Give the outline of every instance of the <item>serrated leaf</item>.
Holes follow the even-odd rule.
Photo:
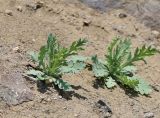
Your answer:
[[[61,79],[57,79],[54,81],[55,85],[56,85],[61,89],[65,91],[72,91],[72,88],[68,83]]]
[[[151,93],[152,89],[147,82],[146,82],[142,79],[137,78],[139,79],[139,83],[135,90],[139,92],[140,94],[145,95],[149,95],[147,94]]]
[[[108,77],[108,79],[106,79],[105,86],[106,84],[107,88],[114,88],[112,87],[116,86],[116,82],[113,78],[112,80],[112,77]]]
[[[122,85],[128,86],[130,88],[135,89],[135,88],[139,83],[139,81],[136,77],[132,76],[134,77],[129,77],[125,75],[122,75],[118,77]]]
[[[113,42],[109,45],[107,55],[106,54],[107,67],[108,67],[110,72],[113,74],[118,73],[120,72],[122,68],[121,69],[121,65],[123,65],[127,59],[127,58],[130,53],[131,44],[131,40],[127,38],[123,40],[122,39],[121,37],[115,37],[117,38],[113,39]]]
[[[92,56],[92,63],[93,61],[92,70],[93,72],[96,77],[101,77],[108,76],[109,73],[107,69],[104,64],[99,61],[96,55],[94,56]]]
[[[85,39],[81,39],[81,37],[78,41],[74,41],[71,45],[69,49],[70,56],[71,55],[77,54],[77,51],[84,50],[82,47],[83,46],[87,43],[87,40]]]
[[[60,72],[63,73],[77,73],[82,70],[86,67],[86,64],[83,62],[78,62],[72,63],[74,62],[70,61],[67,63],[67,66],[63,66],[60,68]]]
[[[86,57],[78,55],[72,55],[74,56],[70,56],[67,60],[68,62],[71,61],[74,63],[79,62],[84,62],[90,57]]]
[[[39,53],[38,57],[39,63],[39,67],[42,66],[44,70],[45,68],[45,57],[48,50],[46,46],[42,46]]]

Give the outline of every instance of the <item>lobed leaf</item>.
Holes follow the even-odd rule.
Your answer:
[[[44,73],[38,70],[30,69],[32,70],[27,71],[26,74],[29,75],[36,76],[40,75],[43,76],[44,74]]]
[[[147,95],[151,93],[152,91],[152,89],[147,82],[146,83],[143,79],[139,79],[138,77],[139,82],[138,86],[134,89],[139,92],[139,93],[143,95]]]
[[[79,62],[84,62],[88,59],[90,58],[88,57],[87,57],[76,55],[72,55],[74,56],[70,56],[67,60],[68,62],[71,61],[74,63]]]
[[[69,61],[68,63],[67,61],[67,66],[63,66],[60,68],[60,72],[63,73],[77,73],[84,69],[86,66],[87,65],[83,62],[77,61],[78,62]]]
[[[116,86],[116,82],[112,77],[108,77],[108,79],[106,79],[105,84],[107,87],[108,88],[114,88],[112,87]]]
[[[61,89],[65,91],[72,91],[72,87],[66,82],[61,79],[57,79],[54,81],[55,85],[56,85],[60,88],[58,89]]]
[[[109,72],[103,63],[98,60],[97,55],[93,56],[92,56],[91,60],[92,59],[93,66],[92,64],[92,70],[95,76],[98,77],[102,77],[110,75],[109,74]]]

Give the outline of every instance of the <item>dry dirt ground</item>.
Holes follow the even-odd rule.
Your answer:
[[[156,33],[150,30],[150,28],[146,27],[136,19],[122,10],[113,10],[107,13],[101,13],[77,1],[67,0],[46,0],[41,3],[37,3],[37,0],[0,0],[0,78],[1,86],[5,85],[9,87],[18,89],[22,84],[25,85],[24,90],[29,91],[27,94],[28,96],[25,101],[29,102],[17,101],[12,101],[12,97],[7,104],[0,91],[0,109],[0,117],[5,118],[80,118],[103,118],[106,114],[111,116],[113,118],[142,118],[146,115],[154,115],[155,118],[160,118],[160,93],[159,95],[160,87],[160,55],[157,55],[150,58],[147,58],[148,64],[141,63],[137,63],[138,68],[138,74],[155,87],[149,97],[143,96],[134,96],[124,91],[122,88],[118,87],[112,90],[100,88],[97,89],[92,86],[95,80],[92,73],[86,69],[79,74],[62,76],[63,78],[71,84],[75,86],[75,92],[70,100],[63,98],[55,89],[51,89],[43,93],[38,91],[35,83],[26,80],[21,76],[27,70],[26,65],[28,62],[27,51],[32,51],[30,50],[38,51],[41,46],[45,44],[49,33],[55,34],[59,39],[62,45],[67,46],[72,42],[80,38],[85,38],[89,41],[85,51],[81,52],[82,55],[89,56],[96,54],[100,57],[104,58],[106,47],[112,39],[114,37],[118,35],[126,37],[128,36],[132,37],[133,47],[140,46],[143,44],[152,45],[159,48],[160,44],[160,40]],[[95,107],[95,103],[99,100],[103,100],[112,110],[112,114],[108,114]],[[124,13],[128,16],[124,18],[118,17],[120,13]],[[17,78],[24,79],[18,84],[15,83]],[[9,103],[13,104],[15,105],[9,105]],[[10,82],[4,82],[8,80]]]

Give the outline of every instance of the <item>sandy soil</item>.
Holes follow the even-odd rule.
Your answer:
[[[37,51],[40,47],[46,43],[47,36],[50,32],[54,34],[61,40],[59,40],[64,46],[68,46],[71,42],[81,38],[86,38],[90,43],[86,46],[86,50],[80,53],[81,55],[90,56],[96,54],[100,57],[104,58],[105,50],[106,47],[112,39],[114,37],[118,35],[126,37],[128,36],[132,37],[133,47],[140,46],[143,44],[153,45],[159,48],[160,44],[160,38],[156,35],[150,29],[122,10],[113,10],[107,13],[103,13],[96,11],[77,1],[67,0],[45,0],[40,7],[35,7],[37,0],[0,0],[0,76],[4,75],[8,73],[17,72],[24,73],[26,70],[26,63],[28,63],[27,52],[33,50]],[[113,110],[112,118],[143,118],[146,112],[153,113],[155,118],[159,118],[160,114],[160,93],[159,95],[160,87],[160,62],[159,64],[160,54],[147,59],[148,63],[146,66],[144,63],[137,63],[138,68],[138,74],[144,78],[152,85],[156,87],[149,97],[141,96],[134,96],[125,92],[122,88],[118,87],[112,90],[99,88],[97,89],[92,86],[95,79],[90,71],[85,70],[78,74],[72,75],[65,75],[63,78],[75,86],[75,94],[68,100],[59,95],[57,91],[53,89],[44,93],[38,91],[35,83],[25,81],[26,85],[30,88],[32,93],[35,95],[32,101],[13,106],[9,106],[4,102],[0,100],[0,117],[5,118],[75,118],[73,117],[82,118],[99,118],[104,117],[104,114],[94,107],[95,102],[101,99],[106,102],[108,106]],[[123,13],[127,14],[127,18],[120,18],[118,14]],[[18,46],[19,50],[15,50]]]

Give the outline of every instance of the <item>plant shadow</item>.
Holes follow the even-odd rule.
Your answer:
[[[58,91],[59,95],[60,95],[67,100],[72,100],[72,97],[75,97],[79,99],[85,100],[88,99],[84,96],[80,95],[80,94],[75,92],[74,90],[77,90],[82,89],[86,91],[87,91],[87,90],[80,86],[77,86],[71,85],[73,89],[73,91],[64,91],[60,89],[56,86],[54,88]]]
[[[105,88],[103,79],[95,79],[95,81],[93,81],[93,88],[97,89],[102,88],[104,89]]]
[[[44,93],[48,91],[49,89],[49,88],[45,83],[44,81],[37,81],[37,86],[38,90],[40,93]]]
[[[53,84],[54,83],[47,85],[46,85],[44,81],[37,81],[37,83],[38,91],[42,93],[46,93],[46,92],[51,90],[51,88],[56,90],[60,96],[61,96],[65,99],[68,100],[72,100],[72,98],[73,96],[79,99],[86,100],[87,98],[86,97],[79,94],[74,91],[74,90],[78,90],[81,89],[87,92],[90,92],[88,90],[80,86],[77,86],[71,85],[73,89],[73,91],[64,91],[58,88],[59,87]]]

